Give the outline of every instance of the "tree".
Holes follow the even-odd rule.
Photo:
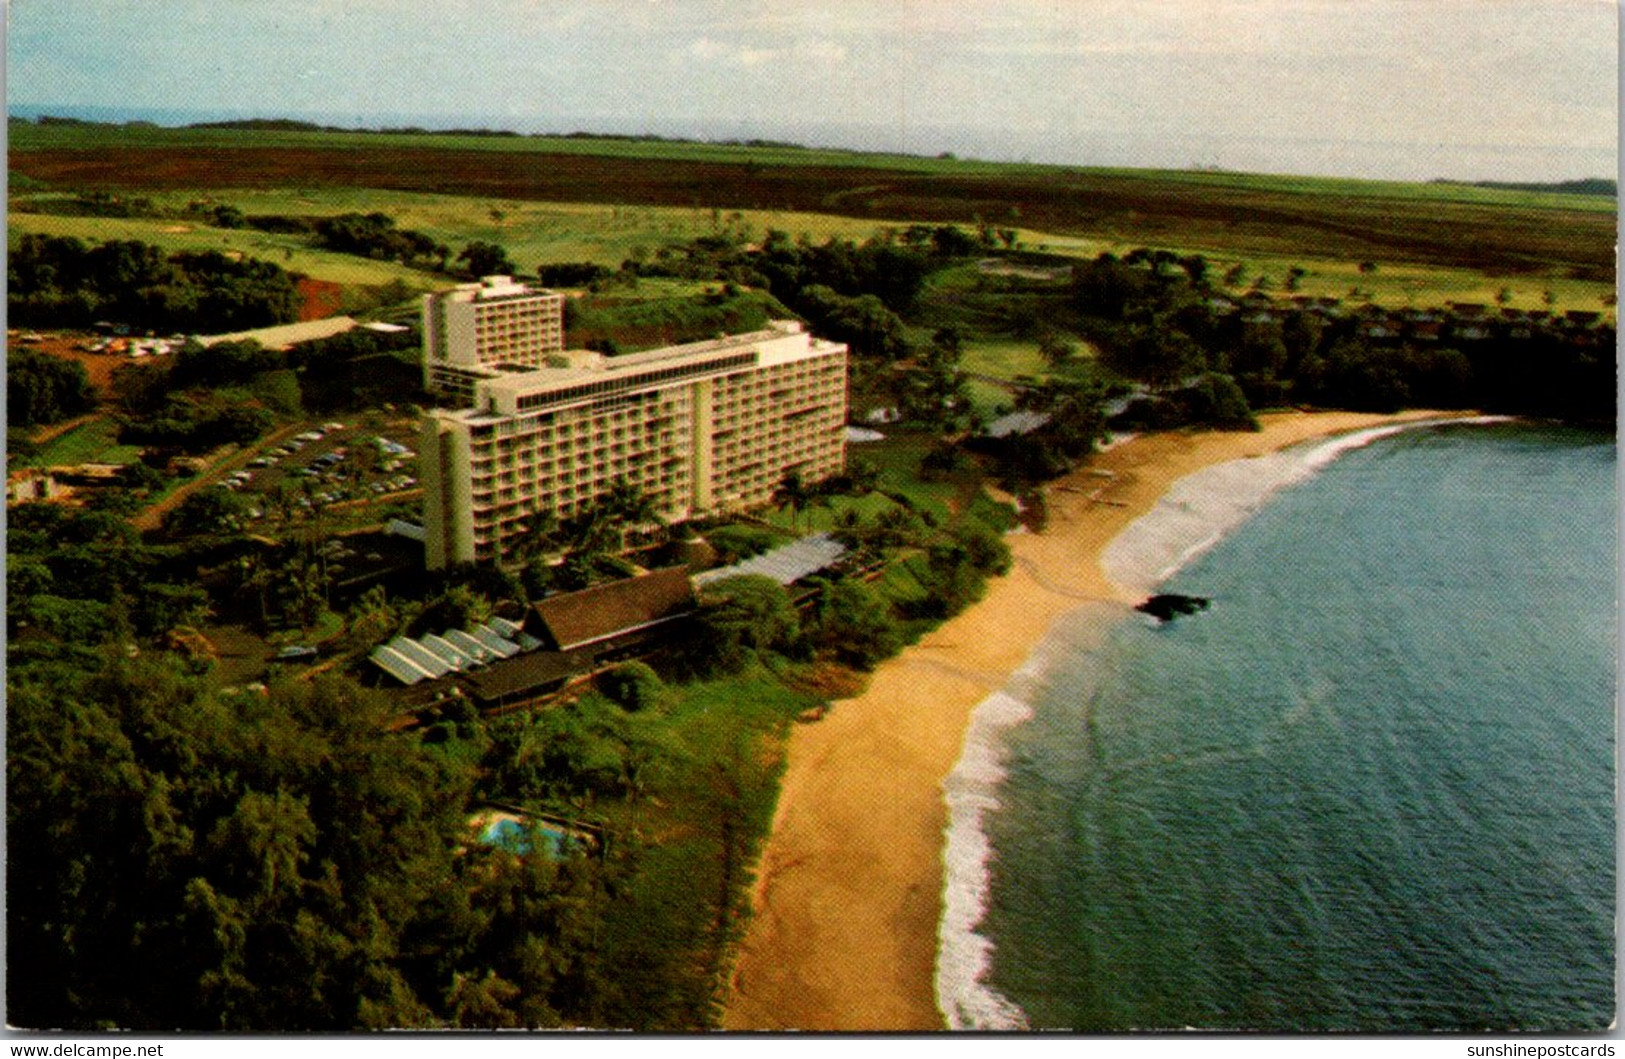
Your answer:
[[[920,365],[910,375],[910,402],[916,415],[944,433],[964,426],[973,413],[968,386],[960,367],[963,350],[962,340],[955,328],[938,329],[924,352]]]
[[[1210,371],[1178,395],[1185,408],[1185,417],[1188,422],[1205,424],[1228,430],[1259,430],[1259,425],[1241,388],[1231,376]]]
[[[1058,369],[1077,354],[1077,346],[1055,330],[1045,327],[1039,334],[1037,343],[1039,352],[1051,369]]]
[[[877,296],[868,294],[852,297],[840,294],[827,286],[815,284],[798,290],[791,302],[809,321],[814,331],[831,339],[848,343],[856,357],[895,360],[907,355],[908,345],[905,326],[901,318]]]
[[[864,582],[848,579],[822,584],[808,634],[818,650],[846,664],[867,670],[896,652],[901,645],[901,636],[897,625],[883,601]]]
[[[1238,373],[1251,373],[1274,377],[1284,370],[1288,361],[1288,349],[1284,339],[1282,325],[1276,321],[1271,320],[1261,323],[1243,323],[1240,340],[1232,349],[1230,357],[1230,367]]]
[[[644,710],[658,704],[665,686],[654,670],[644,663],[637,661],[629,661],[618,666],[599,677],[598,684],[605,695],[624,709],[633,712]]]
[[[530,562],[552,553],[561,546],[562,536],[560,523],[551,508],[538,508],[523,525],[513,545],[513,553],[516,558]]]
[[[874,491],[879,487],[881,472],[879,467],[872,460],[859,456],[854,456],[848,460],[845,476],[849,484],[849,490],[852,495],[862,497]]]
[[[85,367],[76,361],[65,360],[25,348],[11,352],[6,369],[6,391],[8,422],[10,426],[30,426],[55,422],[82,414],[94,407],[95,399]]]
[[[598,503],[605,515],[618,529],[623,550],[627,533],[658,523],[659,519],[659,510],[656,500],[645,490],[622,477],[617,477]]]
[[[349,637],[358,646],[366,646],[381,642],[391,636],[401,624],[400,612],[390,601],[384,585],[374,585],[365,592],[350,609],[347,619]]]
[[[492,613],[491,602],[465,585],[453,585],[427,603],[409,627],[412,635],[441,632],[448,629],[466,629],[488,620]]]
[[[208,486],[190,493],[182,502],[163,517],[162,527],[165,534],[173,538],[230,534],[241,532],[248,509],[247,501],[236,493],[218,486]]]
[[[1103,360],[1110,369],[1130,378],[1141,379],[1158,388],[1168,388],[1202,366],[1204,359],[1203,352],[1187,334],[1161,321],[1155,321],[1149,325],[1135,328],[1130,332],[1126,341],[1121,340],[1106,344],[1103,349]]]
[[[1333,342],[1325,354],[1307,359],[1300,372],[1300,382],[1310,399],[1329,406],[1388,413],[1399,410],[1410,400],[1409,389],[1393,358],[1371,348],[1361,340],[1349,338]]]
[[[918,617],[941,619],[953,616],[980,597],[984,587],[965,546],[957,541],[933,544],[928,550],[924,569],[915,571],[917,578],[928,593],[926,597],[913,603],[912,608]]]
[[[790,516],[792,530],[799,531],[798,512],[804,510],[814,491],[804,482],[799,471],[793,470],[788,472],[775,488],[772,499],[776,507],[782,510],[787,510]]]
[[[501,245],[480,241],[475,241],[466,245],[456,258],[458,262],[464,265],[466,273],[475,278],[492,275],[513,275],[518,273],[518,267],[508,258],[506,250]]]
[[[998,534],[974,519],[967,519],[954,529],[953,538],[963,548],[966,559],[975,569],[985,574],[1002,575],[1008,572],[1012,561],[1009,547]]]
[[[764,651],[791,652],[798,648],[800,622],[796,611],[783,587],[770,578],[760,575],[739,575],[704,585],[700,610],[686,655],[689,666],[701,673],[722,673],[736,671],[744,666],[753,654]]]
[[[1112,320],[1121,320],[1129,306],[1144,297],[1149,283],[1144,271],[1120,260],[1110,253],[1103,253],[1093,261],[1074,266],[1072,285],[1073,302],[1077,309],[1085,314]]]

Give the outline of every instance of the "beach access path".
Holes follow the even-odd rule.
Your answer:
[[[794,727],[773,826],[759,865],[753,915],[736,962],[722,1024],[728,1030],[932,1031],[946,1028],[935,998],[934,971],[943,884],[942,854],[947,816],[941,784],[957,762],[973,710],[1023,665],[1059,617],[1093,600],[1129,607],[1138,601],[1108,581],[1098,562],[1106,544],[1156,504],[1175,481],[1212,464],[1254,457],[1310,439],[1441,414],[1420,411],[1398,415],[1288,412],[1262,416],[1260,433],[1176,432],[1142,436],[1092,457],[1086,466],[1050,488],[1048,524],[1042,533],[1010,536],[1015,561],[1008,576],[992,580],[984,599],[881,666],[862,695],[835,703],[823,720]]]

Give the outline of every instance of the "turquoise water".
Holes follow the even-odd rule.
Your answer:
[[[544,845],[544,852],[553,859],[562,859],[575,840],[559,829],[538,823],[527,825],[510,819],[498,819],[486,827],[480,838],[484,844],[499,847],[513,853],[523,855],[532,852],[534,840],[539,836]]]
[[[1082,615],[1055,633],[1038,668],[1012,693],[1031,719],[1002,731],[1003,775],[985,794],[981,826],[992,849],[979,936],[990,955],[978,1013],[956,1024],[1110,1030],[1195,1026],[1268,1030],[1601,1029],[1614,1018],[1615,447],[1611,438],[1520,425],[1415,431],[1371,442],[1276,496],[1252,519],[1172,577],[1169,589],[1213,597],[1210,611],[1160,627],[1146,619]]]

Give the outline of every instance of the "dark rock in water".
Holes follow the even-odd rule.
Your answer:
[[[1160,594],[1152,596],[1139,605],[1134,609],[1149,614],[1164,623],[1180,615],[1189,615],[1206,609],[1210,602],[1208,598],[1176,594]]]

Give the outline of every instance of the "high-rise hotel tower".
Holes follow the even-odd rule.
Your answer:
[[[533,290],[505,276],[488,276],[478,283],[463,284],[449,290],[423,295],[424,386],[432,393],[467,401],[472,398],[474,382],[499,370],[525,370],[547,366],[550,357],[563,353],[563,296],[553,291]]]
[[[425,370],[430,389],[462,400],[464,407],[426,412],[420,445],[428,568],[464,561],[502,561],[541,512],[564,520],[588,508],[619,479],[642,489],[667,521],[766,503],[791,472],[811,483],[843,470],[847,346],[810,337],[795,321],[776,321],[762,331],[621,356],[562,350],[562,316],[551,294],[526,302],[527,289],[505,280],[498,286],[539,316],[551,312],[556,334],[535,344],[542,366],[525,366],[481,344],[475,327],[471,347],[458,348],[458,333],[429,322],[445,294],[425,298]],[[515,322],[487,335],[521,333],[529,326]],[[445,350],[435,348],[436,334],[444,336]]]

